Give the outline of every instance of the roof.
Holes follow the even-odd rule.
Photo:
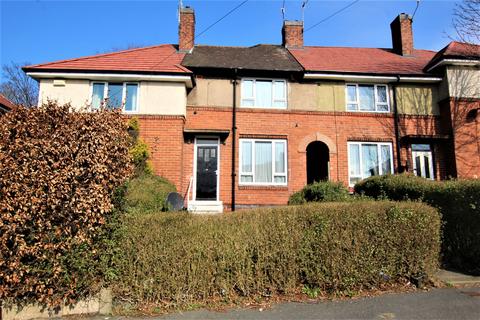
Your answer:
[[[0,95],[0,106],[1,106],[8,110],[11,110],[16,107],[14,103],[13,103],[4,96],[1,93]]]
[[[288,51],[283,46],[277,45],[267,45],[261,44],[250,47],[203,46],[195,46],[191,54],[186,54],[182,64],[189,68],[208,68],[231,69],[261,70],[262,71],[288,71],[290,72],[303,71],[302,67]]]
[[[179,53],[174,45],[166,44],[153,46],[133,49],[72,59],[58,61],[49,63],[33,65],[24,67],[23,70],[28,71],[96,71],[102,72],[109,71],[141,72],[156,73],[190,73],[190,70],[180,65],[185,53]]]
[[[436,64],[442,60],[447,59],[472,60],[480,60],[480,46],[472,44],[458,42],[456,41],[451,41],[447,46],[442,49],[434,56],[430,62],[426,67],[427,70],[434,68]]]
[[[423,70],[426,65],[435,55],[435,51],[423,50],[414,50],[413,56],[404,56],[394,53],[392,49],[376,48],[329,47],[307,46],[301,49],[289,49],[292,54],[305,69],[307,71],[323,72],[375,74],[394,75],[402,74],[405,75],[428,75]]]
[[[452,41],[444,48],[438,52],[436,56],[439,56],[453,58],[453,57],[460,58],[476,59],[480,59],[480,45],[471,44],[458,42],[456,41]]]

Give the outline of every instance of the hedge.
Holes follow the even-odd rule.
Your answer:
[[[102,109],[96,112],[74,111],[70,105],[59,105],[55,102],[50,101],[40,107],[30,108],[18,107],[0,118],[0,300],[5,304],[34,302],[56,306],[62,303],[74,301],[98,290],[108,270],[108,264],[104,265],[104,255],[109,237],[108,225],[113,216],[112,195],[117,187],[122,184],[132,171],[129,152],[130,142],[125,121],[119,111]]]
[[[125,186],[125,192],[123,200],[124,202],[124,212],[140,214],[157,212],[166,210],[166,198],[169,193],[176,191],[176,187],[171,182],[164,178],[150,174],[142,174],[142,175],[129,180]]]
[[[309,202],[337,201],[344,201],[349,199],[349,192],[345,186],[340,182],[323,181],[319,182],[315,182],[311,184],[307,185],[302,189],[292,194],[289,199],[289,204],[301,204]]]
[[[384,283],[421,275],[431,276],[437,268],[440,240],[440,218],[435,209],[420,203],[400,203],[360,201],[353,206],[349,203],[328,203],[260,209],[215,216],[200,216],[183,213],[129,215],[125,217],[116,265],[118,276],[113,285],[114,294],[119,301],[127,301],[137,307],[144,305],[155,305],[166,308],[188,306],[209,301],[231,301],[237,297],[253,297],[298,292],[303,288],[314,288],[328,292],[374,288]]]
[[[407,199],[423,201],[439,209],[442,215],[444,224],[443,237],[443,262],[447,267],[451,267],[474,274],[480,275],[480,180],[455,180],[442,182],[432,181],[410,175],[397,175],[393,176],[384,176],[372,177],[362,181],[355,186],[355,192],[377,198],[385,198],[395,200],[402,200]]]

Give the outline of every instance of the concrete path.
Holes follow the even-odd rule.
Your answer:
[[[421,291],[413,293],[387,294],[375,297],[337,301],[324,301],[313,303],[284,303],[273,305],[271,309],[260,311],[256,309],[235,309],[225,312],[216,312],[203,310],[179,313],[150,318],[107,317],[96,317],[95,320],[106,319],[116,320],[125,319],[151,319],[164,320],[169,319],[173,320],[180,319],[298,319],[465,319],[480,320],[480,287],[471,287],[469,288],[451,288],[435,289],[425,292]]]
[[[437,278],[441,281],[447,284],[454,285],[452,286],[461,285],[471,285],[480,286],[480,276],[472,276],[449,270],[445,270],[441,269],[437,274]]]

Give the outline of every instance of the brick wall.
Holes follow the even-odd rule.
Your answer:
[[[290,195],[304,186],[307,180],[306,165],[306,149],[309,143],[315,141],[322,141],[328,146],[330,154],[330,181],[340,181],[348,186],[348,164],[347,141],[392,142],[394,165],[396,171],[396,149],[392,114],[357,113],[345,112],[319,112],[253,109],[239,108],[237,114],[237,147],[235,165],[237,175],[235,179],[236,191],[236,203],[239,207],[255,205],[281,205],[286,204]],[[186,195],[190,181],[194,174],[193,170],[194,142],[193,137],[184,137],[183,129],[201,129],[232,130],[232,109],[227,107],[189,107],[187,109],[187,117],[179,116],[138,116],[140,125],[140,136],[149,145],[155,173],[168,179],[174,183],[181,194]],[[238,160],[239,138],[282,138],[287,140],[288,168],[288,186],[238,186]],[[220,199],[228,210],[231,204],[231,181],[232,133],[220,145]],[[432,135],[444,133],[440,125],[440,118],[435,116],[405,116],[400,119],[401,135],[428,134]],[[436,178],[445,178],[447,167],[445,163],[448,156],[443,142],[433,144]],[[404,166],[411,162],[411,152],[409,143],[402,143],[401,162]]]
[[[282,33],[282,43],[284,47],[291,48],[302,48],[304,43],[303,36],[303,21],[285,21],[283,26]]]
[[[195,28],[195,16],[193,8],[186,7],[180,9],[179,35],[179,46],[178,51],[189,51],[193,48],[194,44]]]

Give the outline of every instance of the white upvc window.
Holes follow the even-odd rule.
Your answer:
[[[241,82],[241,107],[263,108],[286,109],[287,107],[287,84],[286,80],[276,79],[256,79],[244,78]]]
[[[388,90],[388,85],[372,84],[346,84],[346,105],[347,111],[374,112],[390,112]]]
[[[124,82],[96,82],[92,82],[92,92],[91,105],[92,109],[98,109],[104,102],[108,108],[119,108],[126,112],[138,112],[138,97],[139,87],[138,83]]]
[[[240,175],[240,185],[287,185],[287,141],[279,139],[240,139],[239,167]]]
[[[352,186],[361,180],[371,176],[377,175],[392,174],[393,172],[393,162],[392,143],[362,142],[348,142],[348,156],[349,178],[349,185]]]

